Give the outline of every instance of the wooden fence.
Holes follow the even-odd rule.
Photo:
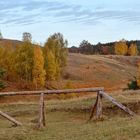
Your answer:
[[[115,99],[110,96],[106,93],[104,92],[104,88],[102,87],[98,87],[96,88],[89,88],[75,89],[57,90],[53,90],[35,91],[29,91],[11,92],[0,92],[0,97],[3,96],[11,96],[32,95],[40,95],[39,108],[39,115],[38,124],[38,128],[44,127],[45,125],[45,108],[44,95],[53,94],[66,94],[75,93],[79,93],[84,92],[82,93],[91,92],[97,92],[97,97],[95,102],[91,109],[91,113],[88,121],[90,121],[93,117],[95,113],[95,117],[98,119],[102,117],[102,99],[103,97],[108,100],[110,101],[121,109],[123,110],[130,115],[132,116],[136,115],[131,110],[115,100]],[[16,126],[20,126],[23,124],[21,123],[5,113],[4,114],[1,110],[0,112],[1,117],[2,116],[13,123]]]

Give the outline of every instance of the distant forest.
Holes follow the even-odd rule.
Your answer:
[[[73,45],[70,49],[69,47],[69,52],[74,53],[78,53],[90,55],[94,54],[107,55],[118,55],[135,56],[140,55],[140,40],[133,40],[129,41],[122,39],[122,40],[114,42],[106,43],[102,44],[104,43],[99,43],[95,45],[94,45],[89,42],[85,40],[82,41],[78,47],[74,46]]]

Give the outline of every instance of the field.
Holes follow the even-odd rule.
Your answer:
[[[89,119],[90,109],[92,105],[95,101],[95,94],[73,99],[67,100],[53,100],[45,102],[46,112],[46,127],[40,130],[36,129],[38,114],[38,102],[20,102],[5,104],[0,104],[0,110],[6,112],[17,119],[23,123],[23,126],[19,127],[11,127],[11,124],[3,118],[0,117],[0,140],[47,140],[45,139],[52,140],[113,140],[140,140],[140,128],[139,130],[140,118],[137,116],[140,115],[140,96],[139,91],[135,92],[133,91],[128,92],[116,92],[111,95],[122,103],[127,106],[138,115],[132,118],[128,115],[109,102],[104,99],[103,102],[103,119],[99,121],[93,120],[87,123],[88,117]]]
[[[91,55],[73,54],[69,54],[68,59],[68,64],[64,72],[64,78],[67,80],[71,81],[72,87],[77,88],[86,87],[90,87],[101,86],[106,88],[106,90],[117,90],[125,88],[128,82],[134,78],[132,77],[137,75],[137,63],[139,59],[139,57],[115,56],[95,55]]]

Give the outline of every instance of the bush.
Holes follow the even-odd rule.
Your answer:
[[[0,89],[2,89],[6,87],[5,83],[3,83],[0,79]],[[4,70],[0,68],[0,77],[1,79],[4,75],[5,71]]]
[[[133,80],[129,83],[128,83],[127,87],[128,85],[128,89],[136,90],[139,89],[138,85],[136,80]]]
[[[0,83],[0,89],[2,89],[6,87],[5,83],[1,82]]]

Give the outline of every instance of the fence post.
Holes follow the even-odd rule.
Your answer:
[[[38,128],[41,128],[45,126],[45,108],[44,97],[44,93],[41,93],[40,97],[39,106],[39,117],[38,124]]]
[[[101,118],[102,116],[102,96],[100,94],[100,90],[97,94],[97,99],[96,112],[96,118],[97,120]]]
[[[96,115],[96,119],[100,119],[102,116],[102,95],[100,95],[100,91],[98,91],[97,94],[96,100],[94,104],[91,109],[91,113],[88,121],[89,121],[93,118],[94,114],[95,113],[96,113],[95,117]]]

